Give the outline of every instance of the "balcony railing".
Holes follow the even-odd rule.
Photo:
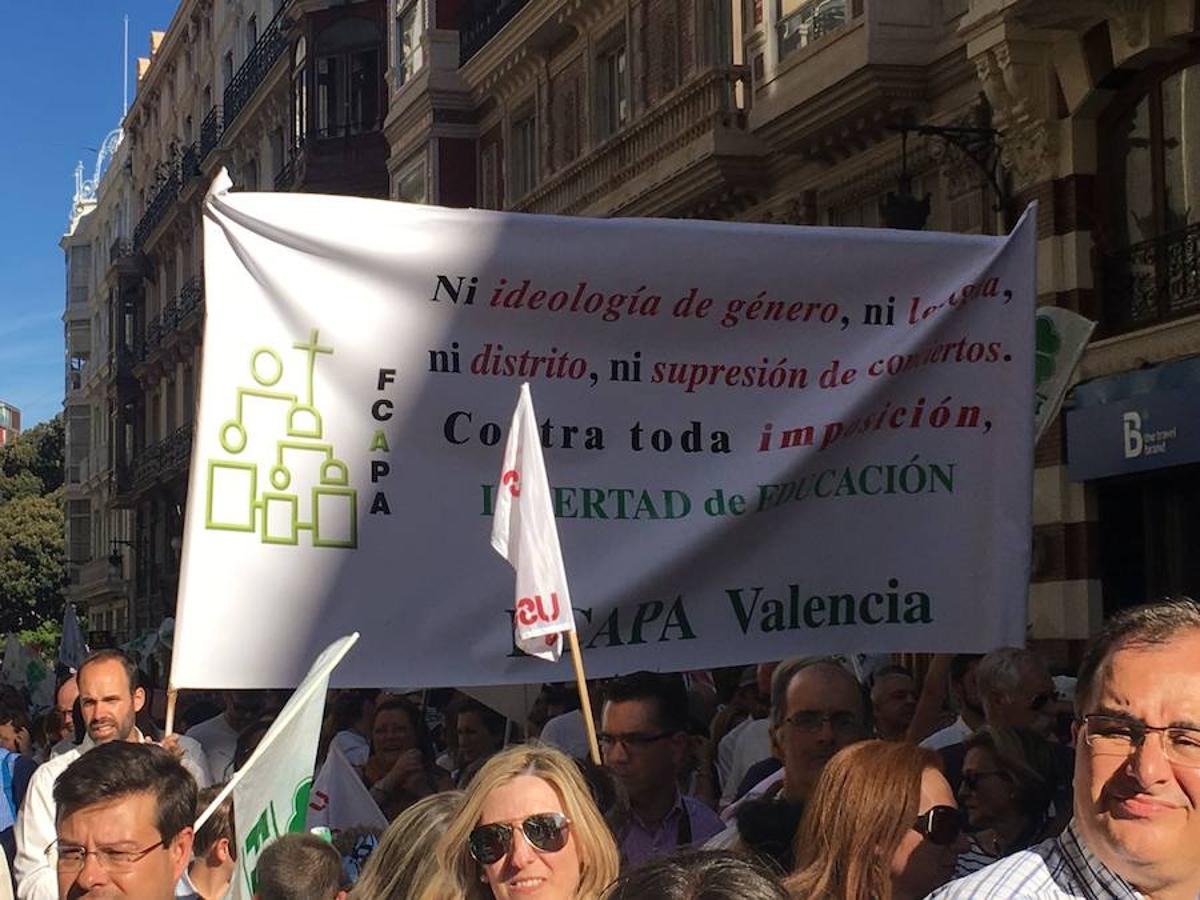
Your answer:
[[[193,142],[185,147],[180,155],[180,181],[185,184],[192,179],[200,176],[200,146],[198,142]]]
[[[226,126],[234,122],[253,96],[261,83],[288,45],[286,28],[290,23],[287,17],[289,3],[285,2],[274,16],[225,90],[223,100]]]
[[[213,106],[207,114],[201,124],[198,154],[201,162],[207,157],[220,141],[224,128],[222,106]]]
[[[1104,256],[1103,262],[1105,331],[1111,334],[1128,331],[1187,315],[1200,312],[1200,222],[1188,227]]]
[[[180,159],[176,157],[163,164],[161,176],[154,189],[153,196],[134,231],[133,242],[135,247],[140,248],[149,235],[165,216],[178,197],[181,186],[181,172]]]
[[[661,157],[688,144],[716,127],[745,129],[744,113],[735,106],[735,85],[747,75],[744,67],[722,67],[705,73],[682,86],[626,129],[550,178],[512,205],[520,211],[558,214],[579,212],[618,183],[653,157]]]
[[[177,323],[182,325],[194,311],[203,310],[204,291],[202,278],[194,277],[184,283],[175,305],[177,310]]]
[[[777,24],[780,59],[801,48],[805,47],[843,26],[856,12],[852,7],[850,0],[809,0],[781,18]]]
[[[528,0],[491,0],[476,3],[473,15],[460,30],[460,64],[464,64],[471,58],[509,22],[526,4]]]
[[[134,493],[140,492],[156,484],[186,473],[191,450],[193,426],[189,423],[177,429],[165,439],[143,450],[135,457],[131,470],[131,488]]]

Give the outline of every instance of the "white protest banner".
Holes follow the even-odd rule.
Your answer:
[[[337,746],[333,745],[315,779],[310,793],[307,820],[307,828],[326,827],[334,834],[346,829],[358,827],[373,827],[382,830],[387,828],[388,821],[364,784],[360,775]]]
[[[580,642],[595,677],[645,668],[682,670],[776,659],[798,652],[980,651],[1025,640],[1032,487],[1036,221],[1029,211],[1009,237],[681,221],[564,218],[459,210],[308,194],[230,193],[224,177],[205,200],[206,318],[201,396],[193,446],[172,686],[277,687],[298,681],[305,659],[338,633],[362,631],[362,646],[333,679],[338,685],[473,685],[567,679],[570,667],[527,658],[512,647],[512,571],[487,543],[497,495],[496,469],[518,384],[532,383]]]
[[[74,603],[68,603],[65,608],[62,629],[62,634],[58,651],[58,662],[70,669],[77,671],[80,665],[89,653],[88,647],[80,626],[77,612]]]
[[[255,871],[258,858],[267,845],[282,834],[306,830],[310,794],[326,695],[330,674],[359,638],[356,633],[333,641],[318,657],[251,756],[194,824],[197,829],[231,792],[233,796],[235,831],[238,840],[237,865],[229,890],[229,900],[248,900],[253,896],[256,884]]]
[[[1036,312],[1035,363],[1035,443],[1044,433],[1046,428],[1058,414],[1077,367],[1097,323],[1065,309],[1043,305]]]
[[[575,627],[550,490],[529,385],[521,386],[504,453],[493,517],[492,546],[516,570],[513,625],[515,646],[525,653],[553,662],[561,657],[564,634]]]

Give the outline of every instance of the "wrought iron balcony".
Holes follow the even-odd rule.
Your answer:
[[[471,58],[509,22],[526,4],[528,0],[488,0],[475,3],[473,12],[460,30],[460,64],[464,64]]]
[[[222,106],[213,106],[206,115],[201,124],[198,155],[200,163],[207,157],[220,141],[224,128]]]
[[[177,429],[166,438],[136,454],[130,473],[130,488],[135,495],[155,485],[186,474],[191,451],[193,426],[189,423]]]
[[[203,309],[204,295],[203,280],[198,277],[193,277],[184,284],[175,305],[177,312],[177,323],[183,325],[192,313]]]
[[[1109,334],[1125,332],[1183,316],[1200,312],[1200,222],[1187,227],[1106,255],[1103,260],[1104,330]]]
[[[782,18],[777,23],[780,59],[801,48],[805,47],[846,24],[849,19],[861,13],[852,8],[850,0],[809,0]]]
[[[223,99],[225,116],[224,121],[226,126],[234,122],[253,96],[264,79],[288,45],[286,29],[290,24],[287,14],[290,3],[284,2],[265,29],[225,90]]]
[[[181,186],[181,171],[179,158],[175,158],[163,164],[160,177],[153,190],[153,195],[133,233],[133,243],[136,248],[142,247],[147,237],[162,220],[178,197]]]

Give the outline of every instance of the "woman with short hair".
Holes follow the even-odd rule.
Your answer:
[[[391,821],[418,800],[433,793],[452,788],[450,780],[434,763],[433,754],[422,711],[417,705],[402,697],[393,697],[377,704],[372,718],[370,740],[370,754],[363,772],[363,780],[386,818]]]
[[[1054,805],[1066,774],[1059,772],[1053,746],[1046,739],[1029,729],[986,726],[967,738],[959,796],[971,831],[971,847],[959,857],[958,875],[966,875],[1009,855],[1058,834],[1067,819],[1066,810],[1058,810]]]
[[[966,847],[960,814],[936,753],[908,743],[873,740],[856,743],[838,752],[825,766],[805,810],[795,841],[796,872],[784,883],[794,897],[810,900],[919,900],[954,877],[956,858]]]
[[[556,749],[540,745],[516,745],[494,755],[484,763],[468,787],[464,803],[439,844],[438,857],[448,879],[448,893],[465,900],[511,900],[535,892],[541,900],[596,900],[618,875],[619,859],[616,845],[574,761]]]

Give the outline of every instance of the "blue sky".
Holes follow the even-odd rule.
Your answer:
[[[176,0],[55,0],[48,2],[13,4],[5,10],[7,33],[12,36],[0,58],[0,120],[7,124],[9,137],[0,142],[0,170],[6,183],[0,191],[0,399],[21,408],[24,428],[51,417],[61,410],[64,390],[64,348],[61,318],[65,301],[65,268],[58,242],[66,228],[74,187],[75,162],[83,161],[88,178],[95,165],[96,151],[106,134],[120,123],[122,102],[123,16],[129,15],[130,98],[134,91],[135,57],[148,55],[150,30],[165,30],[177,5]]]

